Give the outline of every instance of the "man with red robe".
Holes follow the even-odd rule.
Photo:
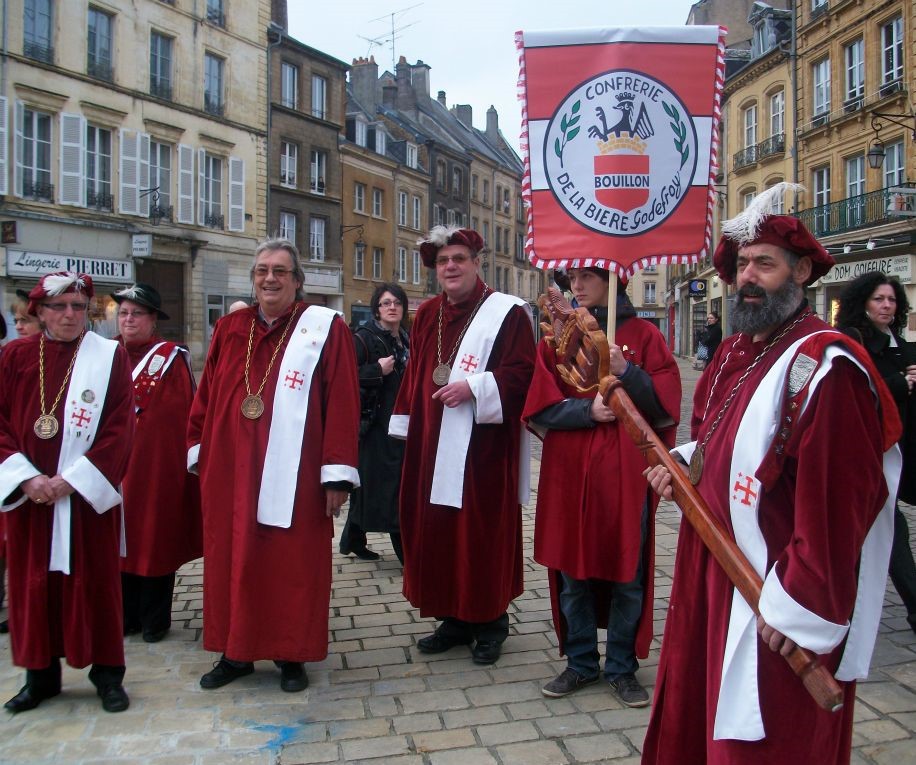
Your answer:
[[[200,474],[204,533],[204,647],[223,656],[199,682],[204,689],[219,688],[253,671],[253,661],[272,658],[281,670],[280,689],[293,693],[308,687],[303,662],[320,661],[327,657],[333,521],[352,488],[358,485],[357,446],[360,405],[351,331],[333,310],[301,303],[304,275],[295,245],[279,238],[262,243],[256,251],[252,273],[256,304],[218,320],[201,381],[192,406],[188,432],[188,467]]]
[[[895,444],[900,425],[894,404],[864,350],[818,319],[804,299],[804,287],[828,272],[834,260],[795,217],[770,214],[775,197],[785,192],[783,184],[760,196],[746,212],[726,223],[713,260],[722,279],[738,287],[732,320],[737,333],[722,343],[696,388],[692,426],[694,441],[676,450],[690,466],[690,477],[720,524],[729,531],[764,582],[757,618],[689,524],[682,522],[652,714],[643,751],[643,763],[670,764],[849,763],[856,679],[866,677],[880,617],[893,527],[893,501],[901,458]],[[814,701],[783,657],[797,645],[812,652],[840,683],[845,701],[841,711],[825,711]],[[670,496],[670,476],[662,466],[647,471],[651,485],[664,496]]]
[[[14,663],[26,668],[26,684],[4,707],[12,713],[26,712],[61,692],[61,656],[76,669],[92,664],[89,675],[107,712],[122,712],[130,703],[122,684],[125,671],[119,566],[121,497],[118,488],[125,473],[133,435],[133,409],[128,354],[115,343],[86,330],[87,310],[94,291],[91,278],[84,274],[62,272],[44,276],[30,294],[29,312],[41,321],[44,332],[9,343],[0,359],[0,496],[7,526],[11,645]]]
[[[176,572],[180,566],[202,555],[202,539],[199,486],[197,478],[187,472],[185,434],[195,387],[188,350],[157,335],[157,320],[169,318],[161,308],[161,297],[154,287],[139,282],[111,295],[118,305],[119,342],[127,349],[133,371],[134,401],[137,425],[133,451],[123,483],[126,554],[121,561],[124,614],[124,635],[142,632],[143,641],[151,643],[160,641],[170,629],[172,603]]]
[[[562,380],[556,368],[556,351],[544,339],[539,346],[536,366],[523,417],[543,441],[534,542],[534,559],[549,568],[551,599],[561,652],[567,655],[567,669],[541,689],[545,696],[559,698],[600,679],[597,627],[607,628],[604,677],[624,705],[637,708],[648,704],[648,693],[635,677],[639,658],[647,657],[652,636],[653,612],[654,511],[658,501],[642,476],[647,461],[597,393],[580,393]],[[677,365],[659,330],[649,322],[638,318],[619,281],[615,341],[609,348],[610,370],[651,425],[673,446],[682,390]],[[607,324],[609,271],[596,268],[571,268],[567,274],[578,306],[589,310],[603,329]]]
[[[437,653],[474,642],[472,658],[478,664],[495,663],[508,633],[507,605],[523,591],[520,502],[527,500],[528,449],[519,418],[533,368],[534,344],[531,318],[520,299],[491,290],[478,276],[479,253],[485,244],[475,230],[437,226],[420,245],[424,265],[435,270],[444,293],[420,306],[412,327],[410,360],[389,425],[390,435],[406,439],[400,499],[400,518],[404,557],[403,592],[422,617],[435,617],[442,622],[433,634],[417,641],[420,652]]]

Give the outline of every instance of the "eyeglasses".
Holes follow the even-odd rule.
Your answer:
[[[63,312],[70,308],[76,313],[82,312],[88,310],[88,302],[56,302],[54,303],[48,302],[40,304],[44,307],[54,312],[59,313]]]
[[[282,279],[295,272],[291,269],[287,269],[279,267],[268,268],[267,266],[258,266],[253,269],[254,276],[258,278],[266,278],[270,274],[276,279]]]
[[[450,261],[458,265],[462,265],[472,258],[470,255],[464,254],[455,254],[453,255],[443,255],[437,256],[435,262],[437,266],[446,266]]]
[[[144,310],[119,310],[117,313],[118,318],[137,318],[150,315],[153,312]]]
[[[388,299],[380,302],[379,306],[383,308],[398,307],[402,306],[402,301],[395,299]]]

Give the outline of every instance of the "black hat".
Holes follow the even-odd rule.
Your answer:
[[[170,316],[161,310],[161,296],[155,288],[149,285],[140,283],[135,284],[111,294],[111,297],[119,304],[126,300],[133,302],[150,309],[155,312],[160,319],[168,320]]]
[[[29,292],[21,289],[16,289],[15,292],[18,297],[25,302],[28,303],[30,299],[29,296]]]

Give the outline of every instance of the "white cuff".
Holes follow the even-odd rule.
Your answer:
[[[61,473],[61,477],[68,483],[100,514],[121,503],[121,494],[92,463],[87,457],[82,456]]]
[[[827,621],[794,600],[784,589],[776,574],[774,566],[765,578],[759,601],[759,610],[766,623],[792,640],[799,645],[818,654],[827,654],[841,643],[849,628],[848,624],[838,624]]]
[[[409,421],[409,415],[392,415],[389,420],[389,426],[388,435],[395,438],[402,439],[406,439],[408,431]]]
[[[500,394],[496,380],[492,372],[484,372],[484,373],[468,376],[466,380],[474,397],[475,423],[480,424],[503,424],[503,415]]]
[[[692,456],[697,446],[697,441],[693,441],[674,448],[670,450],[670,454],[678,454],[683,459],[685,464],[689,465]]]
[[[34,467],[22,452],[17,452],[6,458],[0,465],[0,503],[18,490],[22,482],[41,475],[41,471]],[[0,506],[0,511],[8,511],[20,505],[28,497],[24,497],[12,504]]]
[[[360,481],[357,469],[348,465],[333,464],[322,466],[320,472],[320,483],[323,485],[330,482],[346,481],[351,483],[354,489],[360,487]]]
[[[187,469],[189,473],[198,474],[198,466],[200,446],[199,443],[189,448],[187,456]]]

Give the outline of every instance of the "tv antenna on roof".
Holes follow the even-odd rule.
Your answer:
[[[422,2],[403,8],[373,19],[368,23],[374,23],[380,21],[386,20],[390,21],[390,31],[388,37],[382,36],[376,38],[360,37],[370,43],[370,51],[373,44],[379,46],[389,43],[391,47],[392,73],[394,73],[396,66],[396,48],[395,43],[401,36],[401,32],[406,29],[413,26],[419,22],[413,22],[396,26],[402,19],[403,15],[409,11],[422,5]]]

